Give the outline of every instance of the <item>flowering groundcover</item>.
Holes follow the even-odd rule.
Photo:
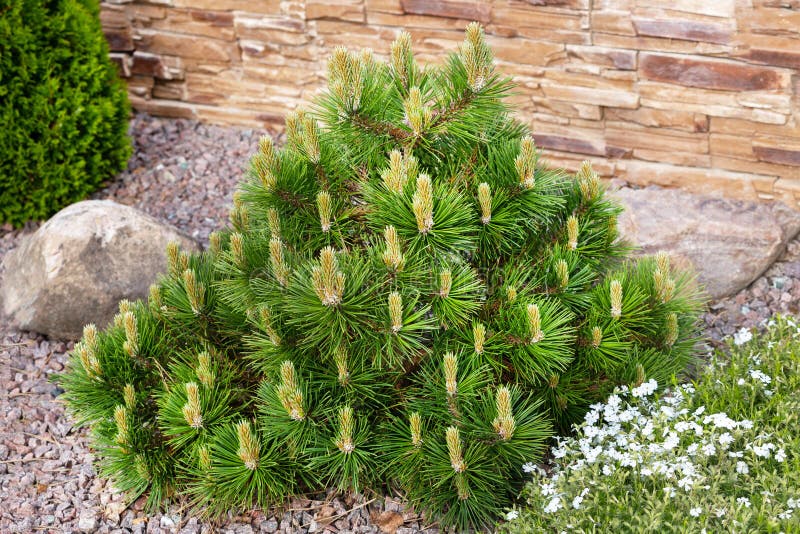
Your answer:
[[[593,405],[573,437],[557,439],[549,465],[526,464],[523,468],[534,476],[526,488],[527,508],[509,511],[503,530],[510,532],[787,532],[800,532],[800,436],[797,429],[800,410],[800,329],[794,319],[776,317],[761,335],[742,330],[730,342],[730,354],[713,354],[705,371],[691,384],[676,385],[657,396],[654,379],[635,387],[619,388],[603,403]]]

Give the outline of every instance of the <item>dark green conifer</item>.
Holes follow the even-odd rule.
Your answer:
[[[329,89],[310,110],[291,113],[286,121],[286,145],[278,151],[266,137],[252,161],[252,171],[236,197],[229,228],[212,236],[210,250],[193,256],[171,247],[169,273],[153,287],[148,303],[124,303],[118,321],[102,333],[89,326],[62,381],[67,401],[80,423],[92,425],[102,472],[133,494],[148,491],[153,507],[172,497],[188,496],[198,509],[212,513],[282,502],[291,494],[334,487],[346,492],[397,485],[416,508],[458,529],[490,525],[518,492],[523,463],[537,460],[553,432],[567,432],[591,404],[618,385],[654,378],[663,383],[692,359],[700,301],[691,277],[673,269],[665,255],[630,263],[615,227],[620,208],[604,196],[603,185],[587,163],[574,177],[544,168],[527,128],[512,118],[504,99],[513,88],[510,80],[497,74],[480,25],[471,24],[462,47],[440,67],[418,67],[406,33],[393,44],[388,65],[368,53],[336,49],[329,65]]]

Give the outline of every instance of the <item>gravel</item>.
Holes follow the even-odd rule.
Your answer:
[[[73,343],[47,339],[33,333],[16,331],[0,318],[0,503],[0,532],[194,533],[198,532],[255,533],[357,532],[362,533],[395,532],[401,534],[439,531],[433,526],[425,525],[413,511],[405,511],[398,496],[339,496],[332,492],[292,500],[284,509],[252,512],[213,523],[192,517],[177,505],[163,514],[145,515],[142,497],[130,505],[101,478],[96,477],[85,431],[73,427],[58,397],[60,391],[49,379],[50,375],[62,371]],[[233,193],[263,131],[205,125],[194,121],[154,118],[140,113],[132,119],[131,130],[135,151],[126,170],[93,197],[99,199],[111,199],[140,209],[175,226],[203,242],[226,221]],[[776,312],[797,314],[800,301],[800,238],[791,243],[783,257],[752,285],[735,296],[714,302],[703,316],[708,337],[715,343],[742,327],[757,326]],[[32,223],[20,230],[0,226],[0,258],[39,225]]]

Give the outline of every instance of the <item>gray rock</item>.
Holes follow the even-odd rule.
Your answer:
[[[171,241],[179,241],[184,249],[194,251],[200,249],[196,242],[172,228],[133,208],[108,201],[83,201],[61,210],[32,234],[23,239],[18,248],[7,254],[0,269],[0,300],[3,310],[20,329],[35,331],[57,338],[79,339],[84,324],[95,323],[100,327],[106,325],[117,311],[119,300],[143,298],[159,273],[166,269],[166,246]]]
[[[621,233],[644,254],[653,254],[661,250],[668,252],[678,261],[693,265],[701,282],[710,296],[715,299],[734,294],[750,284],[769,268],[785,249],[788,242],[800,232],[800,214],[778,203],[759,203],[698,196],[677,190],[651,187],[637,190],[624,188],[610,194],[623,204],[625,211],[618,222]]]
[[[92,532],[96,530],[97,524],[97,516],[95,511],[91,509],[85,509],[80,512],[78,523],[78,529],[84,532]]]

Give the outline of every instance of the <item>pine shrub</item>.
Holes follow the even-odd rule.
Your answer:
[[[60,382],[78,423],[91,425],[101,473],[135,496],[148,490],[151,507],[178,495],[209,515],[282,502],[288,495],[334,487],[349,493],[399,487],[411,504],[442,524],[462,529],[489,526],[521,489],[523,463],[538,459],[553,431],[565,431],[617,385],[665,379],[683,369],[693,356],[700,302],[692,277],[670,267],[667,255],[631,262],[615,228],[620,208],[605,196],[603,185],[587,163],[574,177],[544,168],[527,129],[512,118],[504,99],[513,88],[510,80],[495,73],[492,56],[478,24],[469,25],[463,45],[441,66],[422,68],[412,58],[410,35],[403,33],[392,46],[388,64],[369,53],[336,49],[328,66],[329,89],[310,111],[296,111],[286,118],[286,144],[280,151],[265,137],[235,200],[228,229],[212,235],[208,251],[193,256],[170,246],[169,272],[153,287],[148,302],[122,302],[115,323],[103,332],[88,325]]]
[[[28,220],[46,218],[68,204],[81,199],[96,189],[99,184],[124,168],[130,152],[127,130],[129,109],[125,87],[118,80],[99,21],[97,0],[0,0],[0,122],[3,126],[0,130],[0,221],[20,226]]]

